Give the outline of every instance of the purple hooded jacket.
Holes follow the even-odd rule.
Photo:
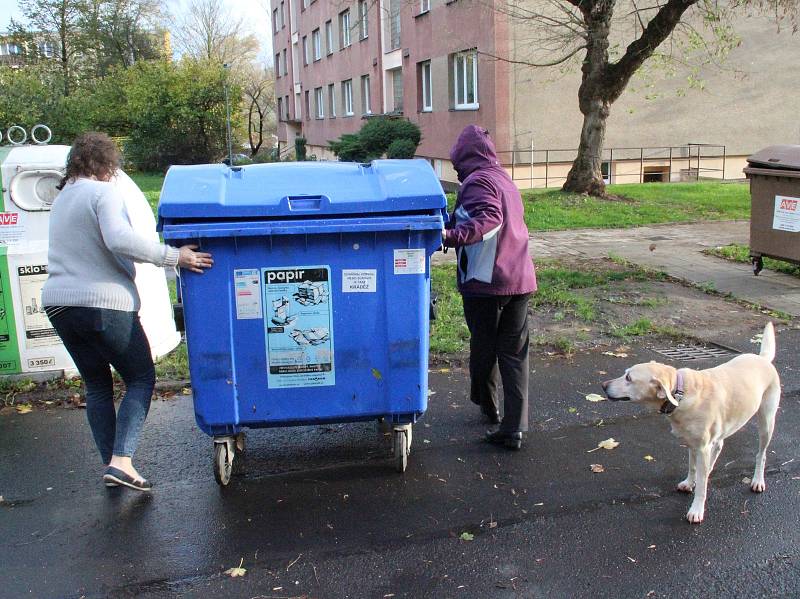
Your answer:
[[[524,209],[519,191],[498,161],[494,145],[486,130],[475,125],[469,125],[462,132],[449,155],[462,184],[453,213],[445,231],[444,246],[457,248],[458,288],[462,294],[471,296],[502,295],[516,295],[534,292],[537,287],[534,266],[528,250],[528,230],[523,217]]]

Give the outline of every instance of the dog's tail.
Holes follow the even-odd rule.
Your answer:
[[[761,344],[760,356],[771,362],[774,360],[775,354],[775,336],[773,324],[769,321],[764,328]]]

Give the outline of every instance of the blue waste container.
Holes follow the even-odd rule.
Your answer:
[[[323,162],[279,163],[229,168],[224,165],[173,166],[165,178],[158,211],[160,231],[171,245],[194,243],[213,254],[215,266],[202,274],[181,271],[180,282],[196,419],[201,429],[214,438],[215,475],[220,484],[228,484],[236,452],[244,448],[242,430],[248,428],[375,420],[387,423],[392,429],[396,469],[404,471],[411,442],[411,426],[426,409],[431,255],[440,245],[446,201],[440,183],[425,160],[378,160],[368,164]]]

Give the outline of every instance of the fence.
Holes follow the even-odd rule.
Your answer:
[[[606,183],[630,183],[682,181],[706,179],[725,179],[727,154],[725,145],[689,143],[681,146],[604,148],[602,155],[602,173]],[[522,188],[559,186],[563,184],[577,154],[577,149],[541,149],[498,151],[501,163],[509,170],[513,180]]]

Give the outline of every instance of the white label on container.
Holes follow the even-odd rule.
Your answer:
[[[18,266],[17,270],[22,304],[22,314],[25,331],[25,344],[27,349],[52,345],[58,342],[58,337],[41,304],[41,296],[42,288],[48,276],[47,265],[32,265]]]
[[[374,269],[354,270],[342,270],[342,291],[345,293],[372,293],[376,292],[377,271]]]
[[[236,306],[237,319],[262,319],[262,304],[260,280],[260,269],[238,269],[234,271],[234,283]]]
[[[55,368],[56,364],[56,360],[55,357],[41,357],[37,358],[31,358],[27,359],[27,364],[29,369],[46,368]]]
[[[394,275],[419,274],[425,274],[425,249],[394,249]]]
[[[25,228],[20,222],[20,214],[15,212],[0,212],[0,245],[11,246],[16,245],[22,241],[25,235]]]
[[[800,198],[775,195],[775,203],[773,225],[773,229],[792,232],[800,232]]]

